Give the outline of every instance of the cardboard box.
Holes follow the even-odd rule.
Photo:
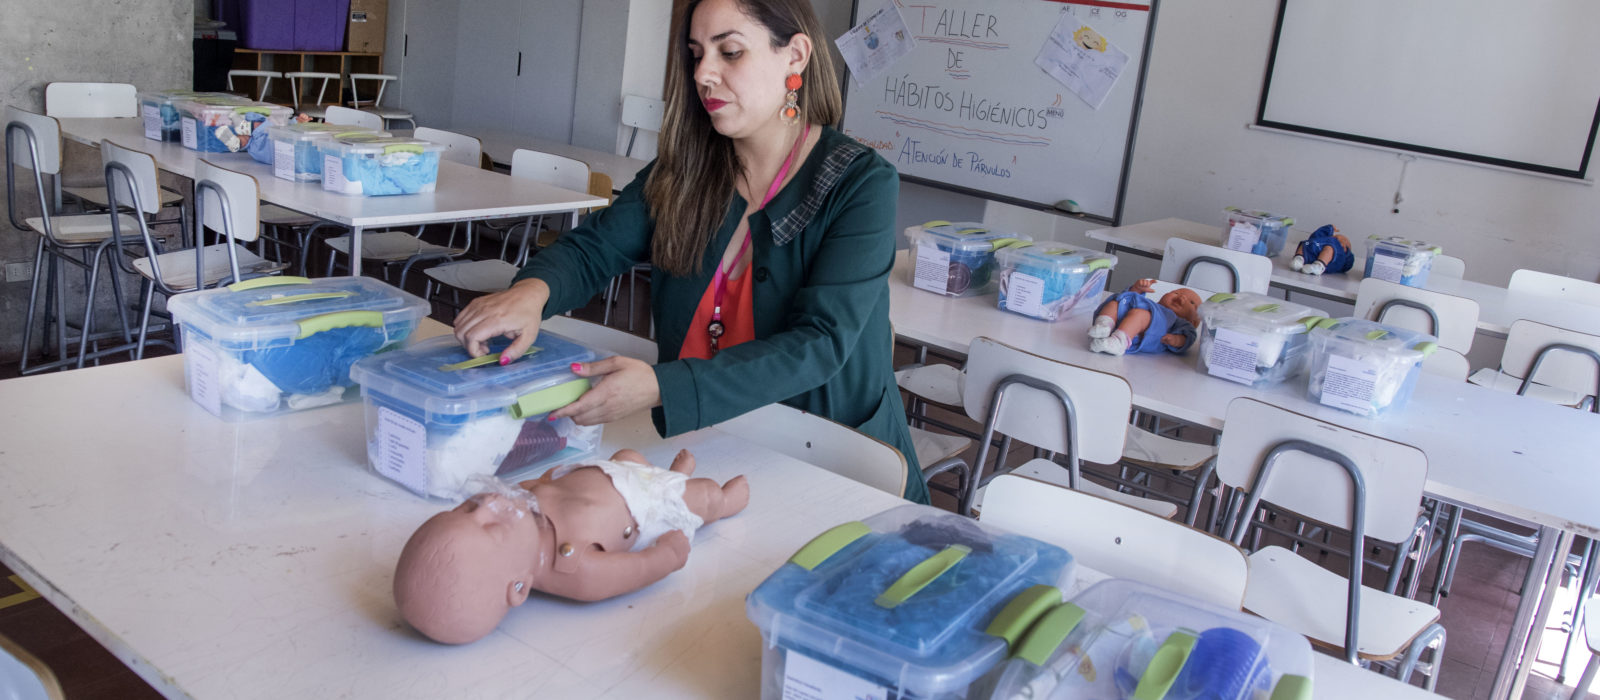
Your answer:
[[[384,53],[387,27],[386,19],[388,0],[350,0],[346,48],[348,52]]]

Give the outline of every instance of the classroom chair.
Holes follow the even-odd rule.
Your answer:
[[[1268,529],[1293,538],[1295,533],[1278,531],[1256,517],[1263,503],[1350,533],[1349,568],[1343,577],[1278,545],[1263,547],[1249,555],[1249,578],[1244,598],[1244,609],[1306,635],[1316,645],[1339,652],[1349,663],[1395,662],[1397,678],[1405,683],[1416,669],[1427,674],[1426,688],[1431,692],[1437,684],[1446,639],[1438,608],[1394,593],[1414,543],[1426,552],[1428,528],[1417,527],[1428,462],[1424,454],[1414,447],[1371,436],[1242,396],[1230,402],[1219,448],[1217,473],[1223,484],[1237,492],[1230,505],[1230,541],[1241,545],[1253,528]],[[1369,539],[1398,546],[1384,591],[1362,584]],[[1427,663],[1420,661],[1423,651],[1433,649]],[[1326,604],[1343,599],[1343,607]]]
[[[1267,295],[1272,271],[1272,260],[1266,257],[1174,237],[1169,238],[1165,246],[1158,279],[1220,292],[1253,292]]]
[[[358,126],[376,131],[385,131],[384,118],[374,113],[345,107],[337,105],[328,105],[324,111],[324,121],[329,124]]]
[[[1362,280],[1358,288],[1353,316],[1429,334],[1438,338],[1438,345],[1464,354],[1469,351],[1476,333],[1480,306],[1474,300],[1370,277]]]
[[[1435,276],[1456,279],[1464,279],[1465,263],[1461,258],[1444,254],[1438,254],[1433,257],[1430,270],[1430,276]]]
[[[304,113],[313,119],[325,120],[326,107],[330,105],[325,99],[327,90],[331,83],[336,92],[332,104],[339,104],[339,73],[307,71],[284,72],[290,86],[292,103],[296,113]],[[301,103],[302,93],[301,79],[308,84],[313,81],[320,81],[315,99],[305,104]]]
[[[1463,382],[1467,381],[1470,368],[1467,358],[1461,353],[1448,348],[1440,347],[1424,358],[1421,367],[1422,371],[1456,381]]]
[[[718,424],[720,429],[772,450],[893,495],[901,497],[908,469],[904,456],[893,446],[848,426],[780,403],[772,403]]]
[[[623,126],[630,127],[629,140],[622,154],[630,158],[639,130],[644,130],[657,133],[661,130],[665,104],[660,100],[632,94],[623,96],[621,122]]]
[[[1600,336],[1564,329],[1525,319],[1517,319],[1510,326],[1498,370],[1485,367],[1473,373],[1469,379],[1472,383],[1500,391],[1506,391],[1572,407],[1586,407],[1600,413],[1600,403],[1593,399],[1600,391]]]
[[[385,125],[390,120],[408,122],[413,130],[417,127],[413,113],[399,108],[382,106],[382,100],[385,89],[389,83],[397,78],[393,75],[370,73],[350,73],[349,78],[351,93],[350,106],[357,109],[362,109],[378,115]],[[370,100],[362,100],[357,83],[361,81],[377,82],[376,95]],[[380,125],[379,131],[387,127]]]
[[[1595,618],[1589,617],[1584,620],[1582,626],[1584,637],[1591,655],[1579,680],[1568,700],[1581,700],[1588,696],[1588,690],[1600,668],[1600,622],[1596,622]],[[1577,637],[1575,628],[1572,637]]]
[[[446,150],[441,154],[444,160],[475,168],[481,168],[482,146],[478,138],[464,134],[426,127],[417,127],[412,133],[415,138],[444,146]]]
[[[1526,269],[1519,269],[1514,271],[1507,286],[1509,291],[1556,297],[1592,306],[1600,306],[1600,284],[1549,273]]]
[[[65,693],[53,671],[36,657],[6,637],[0,635],[0,696],[9,700],[65,700]]]
[[[1131,388],[1121,377],[1056,361],[1014,348],[980,335],[970,344],[962,402],[967,416],[984,424],[967,491],[958,505],[958,512],[970,515],[977,501],[997,433],[1003,437],[994,461],[993,474],[1009,471],[1057,483],[1168,518],[1177,513],[1175,504],[1125,493],[1096,483],[1081,475],[1081,461],[1115,465],[1121,458],[1131,405]],[[1046,451],[1050,456],[1035,458],[1012,470],[1004,466],[1013,439]],[[1058,462],[1053,454],[1063,455]]]
[[[265,101],[269,90],[272,79],[283,77],[283,73],[277,71],[259,70],[233,69],[228,71],[226,89],[230,92],[235,92],[234,77],[254,79],[259,87],[255,100],[260,101]]]
[[[982,522],[1066,548],[1078,563],[1115,577],[1143,582],[1236,611],[1242,605],[1249,573],[1245,553],[1235,544],[1201,531],[1128,506],[1054,484],[1015,475],[1001,475],[992,480],[986,490]]]
[[[139,116],[139,106],[134,85],[123,83],[52,82],[46,85],[46,115],[55,118],[122,118]],[[91,209],[105,210],[107,206],[103,177],[103,166],[97,166],[92,174],[74,178],[70,173],[55,179],[56,190],[54,194],[57,209],[61,208],[63,194],[73,197],[81,204],[84,211]],[[183,230],[187,230],[186,214],[182,206],[184,199],[180,193],[163,188],[160,193],[162,207],[179,206],[179,219],[154,222],[163,223],[179,222]]]

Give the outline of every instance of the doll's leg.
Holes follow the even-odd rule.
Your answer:
[[[1095,340],[1091,342],[1090,350],[1115,355],[1125,354],[1131,344],[1131,339],[1137,337],[1148,329],[1151,321],[1151,312],[1143,309],[1129,309],[1118,324],[1115,331],[1105,338]]]
[[[1303,257],[1304,253],[1304,243],[1303,241],[1297,245],[1293,255],[1290,260],[1290,265],[1292,269],[1297,271],[1301,269],[1305,262]]]
[[[689,509],[707,523],[738,513],[747,505],[749,497],[748,481],[741,475],[729,480],[726,484],[718,485],[714,480],[705,478],[692,478],[687,481],[683,498]],[[688,476],[693,474],[695,467],[695,458],[686,450],[680,450],[669,469]]]
[[[1116,321],[1116,315],[1118,308],[1118,303],[1116,299],[1112,298],[1103,303],[1096,312],[1095,318],[1088,331],[1089,338],[1100,339],[1109,336]]]

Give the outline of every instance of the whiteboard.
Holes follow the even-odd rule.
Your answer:
[[[898,168],[902,178],[1023,206],[1047,208],[1064,199],[1076,202],[1084,217],[1115,225],[1120,215],[1155,9],[1153,0],[1066,3],[1044,0],[893,0],[916,43],[915,49],[863,84],[853,75],[847,78],[844,132],[874,149]],[[1034,61],[1064,12],[1088,25],[1129,58],[1097,109],[1036,65]],[[886,0],[857,0],[852,26],[878,10]]]
[[[1585,178],[1600,113],[1600,3],[1593,0],[1526,0],[1519,2],[1473,0],[1281,0],[1277,30],[1257,121],[1259,125],[1567,177]]]

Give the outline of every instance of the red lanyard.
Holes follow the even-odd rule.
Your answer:
[[[726,332],[722,320],[722,306],[727,283],[728,271],[735,266],[749,248],[751,239],[747,224],[740,247],[731,264],[725,266],[720,263],[712,281],[714,292],[714,305],[712,315],[707,327],[710,351],[714,354],[718,349],[719,338]],[[757,209],[764,209],[779,190],[809,132],[810,124],[807,123],[783,164],[764,198]]]

